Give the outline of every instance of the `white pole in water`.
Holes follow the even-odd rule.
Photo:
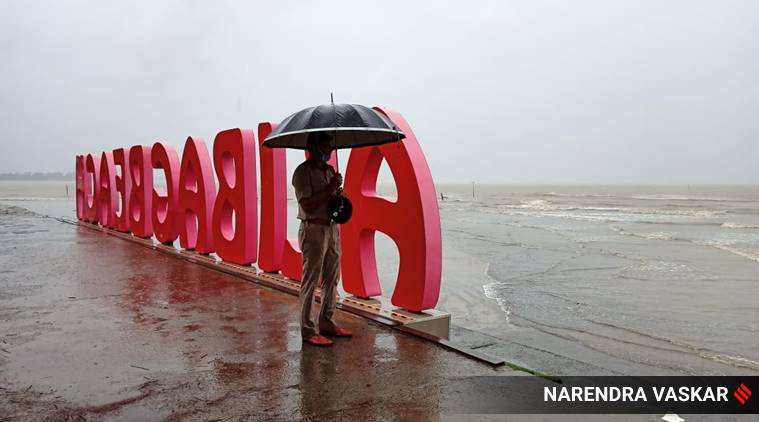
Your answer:
[[[472,197],[474,200],[475,196],[475,189],[474,191],[475,186],[475,182],[472,182]]]

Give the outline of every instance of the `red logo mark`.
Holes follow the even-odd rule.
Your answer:
[[[739,387],[737,389],[733,394],[736,399],[743,405],[747,402],[751,395],[751,392],[742,382]]]

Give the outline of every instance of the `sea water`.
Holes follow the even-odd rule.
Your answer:
[[[482,271],[485,279],[479,287],[485,297],[497,303],[502,313],[501,321],[484,316],[470,315],[471,325],[505,339],[558,356],[565,366],[557,367],[564,373],[582,372],[650,374],[736,374],[759,372],[759,186],[473,186],[442,186],[438,186],[444,243],[469,258],[473,271]],[[462,273],[452,279],[445,277],[444,295],[455,296],[471,288]]]

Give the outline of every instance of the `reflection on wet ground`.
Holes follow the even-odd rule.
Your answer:
[[[297,299],[106,235],[37,216],[10,212],[0,215],[0,305],[0,414],[14,420],[219,420],[249,417],[255,419],[352,418],[429,420],[439,416],[449,398],[442,388],[449,377],[511,374],[510,370],[495,370],[434,345],[340,311],[337,319],[356,333],[352,340],[339,339],[333,348],[304,347],[299,338]]]

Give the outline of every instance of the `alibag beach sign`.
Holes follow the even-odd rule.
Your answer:
[[[203,254],[215,253],[221,260],[240,265],[256,264],[262,271],[277,273],[298,281],[301,277],[301,256],[297,239],[287,239],[287,176],[285,150],[262,147],[264,139],[277,127],[275,123],[265,122],[258,125],[257,139],[252,129],[229,129],[216,134],[210,153],[203,139],[193,136],[187,137],[181,157],[171,145],[161,142],[76,156],[76,209],[77,219],[143,238],[156,238],[158,242],[171,246],[178,239],[180,248]],[[433,180],[423,152],[412,130],[400,113],[375,106],[406,134],[406,139],[394,143],[350,150],[343,190],[353,203],[353,216],[341,229],[342,254],[341,271],[345,291],[359,298],[370,298],[382,295],[377,269],[374,237],[378,230],[394,240],[399,256],[399,269],[390,303],[406,310],[417,312],[434,308],[439,298],[442,266],[442,249],[439,211]],[[382,197],[376,192],[377,177],[384,158],[396,182],[397,198]],[[163,172],[167,186],[157,186],[152,179],[154,171]],[[331,164],[337,168],[337,156],[333,153]]]

